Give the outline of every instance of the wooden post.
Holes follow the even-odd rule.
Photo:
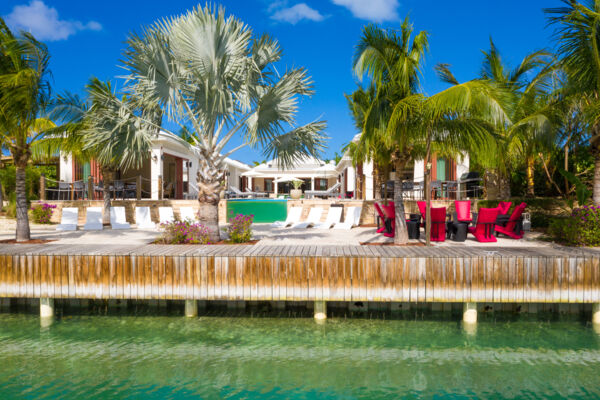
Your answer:
[[[70,198],[72,202],[74,199],[74,182],[71,182],[70,184],[71,194]]]
[[[317,320],[325,320],[327,317],[327,306],[325,301],[315,301],[314,306],[314,318]]]
[[[39,199],[42,200],[46,200],[46,178],[44,173],[43,172],[40,176],[40,180]]]
[[[162,175],[159,175],[158,178],[158,199],[161,200],[163,199],[163,184]]]
[[[93,176],[91,175],[88,176],[87,188],[88,196],[87,196],[89,201],[93,200],[94,198],[94,187]]]
[[[54,299],[50,298],[40,298],[40,317],[43,318],[50,318],[54,316]]]
[[[477,321],[477,303],[469,302],[465,303],[464,302],[463,311],[463,322],[466,324],[475,324]]]
[[[141,200],[142,192],[142,182],[141,175],[138,175],[136,178],[136,198],[138,201]]]
[[[188,317],[197,317],[198,313],[198,305],[196,300],[185,300],[185,316]]]

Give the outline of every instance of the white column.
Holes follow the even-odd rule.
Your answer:
[[[278,192],[278,183],[274,182],[273,181],[274,189],[274,193],[276,198],[277,198]],[[275,177],[274,180],[276,179]]]
[[[470,302],[468,303],[464,303],[463,310],[463,322],[466,324],[475,324],[477,321],[477,304],[475,303]]]
[[[248,179],[247,184],[251,191],[252,189],[253,191],[253,179],[252,177],[248,177]],[[246,191],[246,188],[242,188],[239,190],[243,191]]]
[[[325,320],[327,317],[327,306],[325,301],[315,301],[314,304],[314,318],[317,320]]]
[[[315,178],[313,177],[311,177],[311,190],[314,191],[315,189]]]
[[[185,316],[188,317],[197,317],[198,313],[198,305],[196,300],[185,300]]]
[[[40,298],[40,317],[43,318],[52,318],[54,315],[54,299],[50,298]]]

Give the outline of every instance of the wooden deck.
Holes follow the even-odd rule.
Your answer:
[[[44,245],[0,245],[0,297],[110,299],[160,299],[308,301],[313,300],[348,301],[532,303],[600,303],[600,251],[587,249],[551,248],[439,247],[321,246],[239,246],[225,245],[205,246],[149,245],[137,247],[112,245],[82,246],[48,244]]]

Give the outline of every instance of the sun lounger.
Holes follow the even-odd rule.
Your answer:
[[[136,224],[138,229],[156,229],[156,224],[151,220],[151,216],[149,207],[136,207]]]
[[[103,230],[102,217],[102,207],[86,207],[86,221],[83,230]]]
[[[188,220],[192,222],[196,222],[197,221],[197,217],[192,207],[180,207],[180,219],[183,221]]]
[[[329,229],[335,224],[340,222],[342,215],[343,207],[330,207],[325,221],[324,222],[320,222],[314,225],[314,228],[319,229]]]
[[[302,207],[291,207],[287,215],[287,217],[285,221],[276,221],[270,226],[275,227],[279,227],[283,228],[299,222],[301,217],[302,209]]]
[[[78,208],[62,208],[61,223],[57,227],[57,231],[74,231],[77,229],[78,219]]]
[[[130,224],[126,220],[125,207],[111,207],[110,217],[111,227],[113,230],[118,229],[130,229]]]
[[[291,228],[294,229],[299,229],[311,227],[320,222],[321,217],[323,210],[321,207],[315,207],[310,209],[309,214],[306,220],[292,225]]]
[[[355,226],[359,225],[362,207],[348,207],[346,211],[345,216],[344,222],[339,222],[334,225],[333,229],[343,229],[348,230]]]
[[[339,189],[342,183],[338,182],[336,184],[326,190],[309,190],[304,192],[306,198],[309,199],[315,197],[336,197],[339,193]]]
[[[246,188],[246,192],[244,192],[252,197],[267,197],[267,193],[263,192],[254,192],[249,189],[251,188]]]
[[[250,197],[251,195],[252,194],[242,192],[237,188],[232,186],[231,188],[230,186],[230,190],[234,195],[235,196],[239,198]]]
[[[167,223],[171,222],[175,220],[172,207],[159,207],[159,223]]]

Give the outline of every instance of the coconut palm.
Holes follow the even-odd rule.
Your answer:
[[[9,150],[13,158],[16,169],[16,214],[17,220],[16,241],[26,241],[30,239],[30,234],[26,193],[25,174],[26,167],[31,157],[31,147],[37,141],[54,125],[46,116],[46,110],[50,97],[49,70],[48,65],[50,56],[45,45],[34,38],[31,34],[22,32],[18,35],[13,34],[0,17],[0,140]]]
[[[103,223],[110,224],[110,208],[111,204],[110,187],[113,183],[114,173],[118,170],[124,171],[141,167],[150,154],[152,141],[158,132],[156,125],[150,122],[158,118],[155,105],[132,96],[117,96],[110,82],[103,82],[96,78],[92,78],[86,87],[87,99],[83,100],[69,92],[59,96],[53,104],[52,115],[56,120],[60,120],[64,123],[37,144],[35,151],[44,154],[55,154],[59,151],[70,154],[82,163],[94,159],[98,164],[103,180]]]
[[[194,143],[190,148],[197,152],[198,160],[199,219],[210,230],[210,240],[219,240],[218,217],[218,204],[223,187],[226,157],[243,147],[263,147],[264,157],[277,158],[280,164],[288,166],[306,156],[318,156],[324,147],[324,122],[316,122],[294,127],[299,97],[312,94],[312,84],[305,70],[300,68],[291,69],[280,75],[273,65],[281,59],[281,51],[278,42],[268,36],[255,37],[249,27],[236,18],[226,16],[224,9],[207,6],[196,8],[181,16],[160,21],[129,38],[123,64],[129,72],[128,81],[131,91],[141,97],[149,97],[155,100],[166,117],[188,130]],[[238,146],[228,147],[231,139],[237,136],[240,140]]]
[[[588,100],[582,109],[588,120],[590,133],[589,143],[594,157],[593,200],[596,205],[600,205],[600,65],[600,6],[600,0],[590,0],[583,3],[563,0],[564,6],[545,10],[549,17],[549,22],[556,28],[555,35],[558,47],[557,52],[560,59],[560,65],[568,76],[568,80],[571,90]]]
[[[418,153],[419,142],[411,131],[403,130],[401,135],[388,135],[387,125],[395,103],[416,93],[420,89],[419,80],[424,58],[428,48],[428,32],[422,31],[413,37],[413,28],[407,17],[401,25],[400,31],[382,29],[375,25],[366,25],[356,47],[353,64],[355,73],[359,78],[368,77],[371,86],[375,88],[369,107],[363,110],[361,134],[359,145],[364,148],[384,148],[394,155],[393,162],[396,171],[402,171],[412,155]],[[402,196],[401,174],[396,173],[394,189],[394,200],[396,207],[396,232],[395,241],[400,244],[408,241]]]
[[[518,66],[511,69],[503,62],[500,52],[490,38],[490,50],[483,52],[484,56],[480,78],[494,85],[503,91],[502,102],[508,114],[508,123],[496,127],[496,131],[502,139],[498,144],[502,147],[487,174],[489,181],[497,183],[499,198],[510,198],[509,166],[520,161],[525,161],[527,186],[526,191],[527,196],[534,196],[534,162],[538,153],[550,151],[556,131],[553,121],[556,113],[551,92],[551,83],[555,69],[550,54],[543,50],[533,52],[524,57]],[[446,70],[443,75],[448,83],[457,84],[456,80]],[[444,70],[443,64],[438,70]]]

